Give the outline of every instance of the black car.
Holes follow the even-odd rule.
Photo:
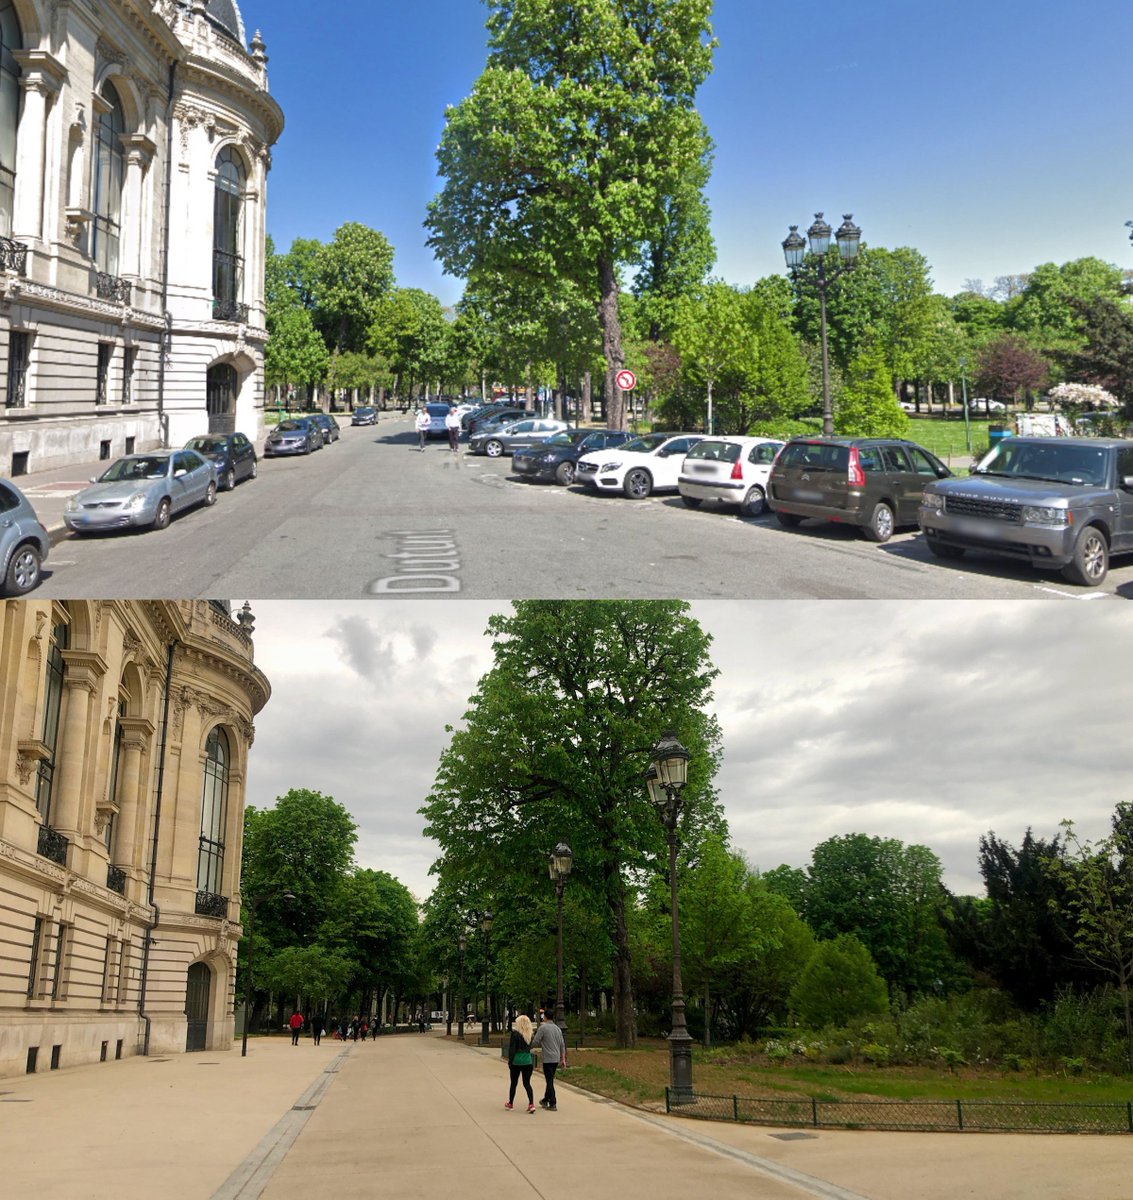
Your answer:
[[[185,443],[185,449],[194,451],[215,464],[219,488],[223,490],[232,490],[240,480],[257,478],[258,462],[255,448],[251,441],[242,433],[200,435]]]
[[[472,422],[478,419],[487,417],[502,409],[512,407],[511,403],[497,402],[493,402],[485,404],[480,404],[462,414],[461,421],[462,430],[469,432]]]
[[[371,406],[363,406],[354,410],[351,420],[351,426],[375,425],[377,422],[377,410]]]
[[[616,447],[630,440],[634,435],[628,431],[619,431],[608,429],[575,429],[561,432],[539,445],[516,451],[511,461],[515,473],[529,479],[552,480],[564,486],[573,484],[576,464],[581,455],[594,451]]]
[[[869,541],[886,542],[898,526],[916,525],[922,492],[928,483],[951,476],[949,468],[927,450],[907,440],[894,438],[854,438],[818,435],[791,439],[777,456],[769,475],[767,501],[783,527],[793,528],[809,517],[858,526]]]
[[[322,412],[316,412],[311,415],[310,419],[319,427],[323,434],[324,444],[339,440],[340,436],[340,428],[332,415]]]
[[[521,406],[508,406],[486,414],[477,414],[470,423],[468,428],[469,436],[484,432],[490,428],[498,428],[516,421],[539,416],[534,410],[525,408]]]

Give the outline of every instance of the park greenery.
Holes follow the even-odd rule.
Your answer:
[[[244,855],[245,930],[254,923],[257,1001],[401,1017],[418,1010],[490,1017],[498,1031],[515,1011],[554,1010],[557,974],[557,907],[547,868],[553,846],[566,840],[575,858],[564,891],[564,995],[571,1036],[624,1049],[650,1046],[669,1029],[673,981],[667,834],[642,782],[654,744],[671,728],[692,754],[677,833],[682,966],[690,1032],[707,1047],[731,1047],[729,1061],[769,1066],[881,1068],[1127,1074],[1133,1067],[1133,805],[1117,802],[1108,837],[1083,842],[1069,823],[1046,839],[1026,828],[1014,843],[989,830],[975,847],[985,895],[953,895],[932,848],[854,831],[815,845],[806,864],[758,870],[730,845],[727,822],[713,783],[723,746],[712,710],[711,641],[682,601],[519,601],[489,622],[495,658],[441,751],[435,782],[420,811],[438,850],[433,893],[420,905],[396,879],[353,865],[354,821],[335,801],[314,791],[291,791],[271,809],[247,811]]]

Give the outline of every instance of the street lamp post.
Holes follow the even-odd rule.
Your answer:
[[[247,1057],[248,1028],[251,1017],[253,998],[254,925],[256,909],[263,900],[280,898],[291,904],[296,898],[289,890],[264,894],[250,898],[246,904],[249,919],[246,924],[248,937],[245,989],[245,997],[241,1057]],[[242,900],[242,910],[245,906]]]
[[[676,738],[675,732],[667,731],[652,751],[652,765],[645,777],[650,797],[668,834],[673,956],[672,1028],[669,1037],[671,1077],[670,1090],[670,1103],[676,1105],[694,1102],[692,1074],[692,1039],[687,1030],[681,971],[677,874],[678,826],[690,754]]]
[[[966,371],[967,362],[966,358],[960,358],[962,393],[962,398],[967,448],[970,454],[972,446],[969,412],[969,405],[967,388]]]
[[[481,1044],[485,1046],[489,1045],[490,1001],[488,986],[488,967],[489,937],[493,922],[493,915],[490,909],[481,914],[480,927],[484,934],[484,990],[485,1006],[482,1021],[482,1029]]]
[[[465,954],[467,946],[467,937],[462,934],[459,939],[460,963],[459,1015],[458,1020],[458,1039],[464,1041],[464,1024],[466,1012],[466,1003],[464,985]]]
[[[565,1035],[567,1028],[564,999],[563,903],[565,880],[571,869],[573,856],[570,846],[560,840],[551,853],[549,863],[550,878],[555,882],[557,901],[557,985],[555,1015],[555,1022]]]
[[[852,223],[852,214],[844,214],[843,223],[834,235],[839,253],[841,266],[828,272],[826,264],[831,238],[831,226],[823,220],[823,213],[816,213],[814,222],[807,231],[811,252],[817,259],[817,280],[820,302],[823,387],[823,435],[834,434],[833,410],[830,389],[826,303],[828,283],[854,267],[859,253],[861,230]],[[782,243],[788,269],[796,279],[804,263],[807,251],[807,242],[798,232],[798,226],[790,226],[788,237]]]

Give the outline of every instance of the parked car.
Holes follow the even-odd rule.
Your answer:
[[[678,490],[684,503],[690,507],[698,507],[705,500],[714,500],[739,507],[742,516],[757,516],[765,510],[767,481],[774,459],[785,443],[778,440],[746,436],[738,437],[706,438],[692,447],[685,458],[678,480]]]
[[[377,410],[371,406],[362,406],[354,410],[351,420],[351,426],[357,426],[376,425],[378,417]]]
[[[255,479],[258,473],[258,462],[255,447],[243,433],[201,435],[188,440],[184,448],[195,451],[215,464],[217,472],[218,484],[221,490],[232,490],[240,479]]]
[[[923,447],[902,439],[819,436],[792,439],[784,447],[770,470],[767,501],[784,527],[793,528],[809,517],[858,526],[870,541],[887,542],[897,527],[917,524],[917,508],[926,483],[951,476],[949,468]]]
[[[578,460],[575,479],[593,486],[600,491],[622,491],[631,498],[641,499],[658,490],[676,490],[683,459],[694,444],[704,439],[703,435],[651,433],[632,440],[619,447],[588,453]]]
[[[472,422],[476,419],[481,417],[485,418],[503,410],[517,407],[512,401],[492,401],[492,402],[476,404],[461,416],[462,428],[465,432],[470,431]]]
[[[340,428],[335,418],[331,414],[323,412],[314,412],[310,418],[319,428],[323,435],[324,444],[329,444],[340,439]]]
[[[574,482],[577,461],[584,454],[621,445],[635,437],[631,432],[606,429],[565,429],[539,445],[516,451],[512,459],[512,467],[515,473],[530,479],[552,480],[566,487]]]
[[[425,408],[430,418],[430,425],[426,436],[430,438],[437,437],[448,438],[446,420],[451,407],[448,403],[440,402],[429,402],[425,404]]]
[[[265,442],[264,453],[265,457],[295,454],[308,454],[324,445],[322,431],[310,417],[298,417],[282,421],[269,433]]]
[[[42,562],[48,557],[50,543],[47,531],[38,518],[31,504],[16,485],[8,480],[0,480],[0,577],[3,581],[3,594],[7,596],[25,595],[40,583]]]
[[[538,415],[534,410],[518,406],[509,405],[489,412],[483,412],[473,415],[468,426],[468,431],[470,436],[491,428],[498,428],[516,421],[534,417]]]
[[[119,528],[148,526],[159,530],[167,527],[173,514],[200,504],[210,506],[216,502],[217,478],[215,465],[194,450],[158,450],[147,453],[125,456],[114,463],[87,488],[78,493],[67,502],[63,520],[68,528],[79,534]]]
[[[1069,581],[1092,587],[1105,581],[1110,555],[1133,551],[1133,441],[1113,438],[1013,438],[998,443],[978,463],[969,477],[941,481],[927,486],[917,515],[930,550],[940,558],[959,558],[968,550],[983,550],[1028,562],[1037,569],[1060,570]]]
[[[490,457],[496,457],[541,443],[555,434],[568,429],[564,421],[548,418],[529,418],[498,427],[491,426],[471,436],[469,440],[469,450],[473,453],[483,453]]]

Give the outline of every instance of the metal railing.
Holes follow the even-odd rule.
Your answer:
[[[666,1111],[678,1116],[794,1127],[936,1132],[1133,1133],[1133,1103],[1013,1101],[976,1100],[924,1101],[781,1099],[697,1094],[691,1104],[671,1104],[670,1089],[666,1088]]]
[[[38,854],[65,867],[66,862],[69,839],[46,824],[39,826],[37,849]]]
[[[107,888],[120,894],[125,894],[126,874],[123,869],[108,863],[107,874]]]
[[[104,272],[96,272],[95,279],[96,295],[102,299],[113,300],[126,305],[131,304],[132,286],[130,282]]]
[[[212,309],[214,319],[244,323],[248,321],[249,308],[248,304],[233,300],[214,298]]]
[[[199,915],[226,919],[228,915],[229,898],[224,896],[206,891],[198,891],[196,894],[195,913]]]
[[[26,274],[26,264],[29,246],[0,235],[0,268],[13,271],[21,275]]]

